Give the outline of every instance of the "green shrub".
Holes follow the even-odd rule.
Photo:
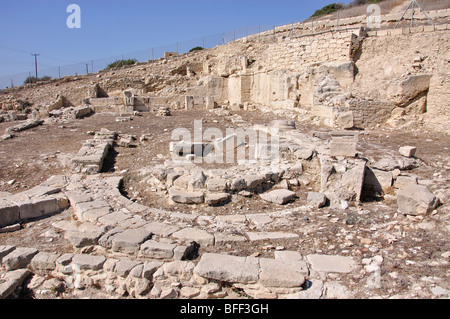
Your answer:
[[[105,69],[106,70],[114,69],[122,67],[126,65],[133,65],[137,63],[137,60],[135,59],[129,59],[125,60],[121,59],[123,60],[116,60],[116,61],[109,64]]]
[[[202,47],[198,46],[193,48],[188,52],[192,52],[204,50],[204,48]]]
[[[318,17],[330,14],[335,12],[340,9],[344,8],[344,5],[340,3],[334,3],[323,7],[323,8],[316,11],[312,16],[313,17]]]

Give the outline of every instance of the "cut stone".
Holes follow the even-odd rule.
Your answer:
[[[39,271],[50,271],[55,269],[56,267],[56,261],[59,257],[60,255],[59,254],[43,252],[39,252],[39,253],[35,255],[31,261],[31,267],[36,270]]]
[[[417,149],[416,147],[410,146],[399,147],[399,152],[402,156],[410,158],[410,157],[414,157],[416,153]]]
[[[397,192],[397,203],[399,212],[404,214],[417,215],[425,215],[431,213],[435,209],[438,204],[438,200],[436,196],[431,193],[426,186],[414,184],[410,184]]]
[[[202,192],[189,192],[178,190],[171,188],[169,191],[169,195],[170,199],[176,203],[183,204],[200,204],[204,202],[204,196]]]
[[[179,227],[174,225],[167,224],[158,222],[153,222],[145,225],[144,227],[148,230],[153,234],[162,237],[168,237],[174,233],[175,232],[179,230]]]
[[[292,263],[287,263],[283,261],[274,259],[261,258],[259,261],[261,270],[260,272],[259,281],[263,286],[270,287],[284,287],[288,288],[299,287],[305,282],[305,274],[301,270]]]
[[[294,239],[299,238],[298,234],[283,232],[246,232],[245,234],[247,235],[250,241],[274,240],[287,239]]]
[[[230,199],[231,195],[227,193],[215,193],[213,194],[207,194],[205,198],[205,203],[211,206],[216,205],[218,205],[226,202]]]
[[[122,252],[130,254],[134,254],[139,250],[139,246],[145,241],[151,237],[152,233],[144,227],[145,228],[133,229],[128,229],[114,237],[112,240],[112,250],[116,252]]]
[[[349,273],[358,268],[357,264],[354,260],[349,257],[342,256],[336,255],[323,255],[314,254],[306,256],[306,257],[310,263],[313,270],[320,272],[333,273]]]
[[[125,278],[131,271],[131,270],[137,266],[142,264],[141,262],[132,260],[121,260],[116,263],[115,262],[114,272],[118,275]]]
[[[99,256],[84,254],[77,254],[73,256],[72,260],[72,264],[75,264],[79,266],[81,270],[97,270],[102,269],[104,262],[105,264],[106,258],[103,256]]]
[[[261,194],[260,195],[261,198],[265,201],[273,203],[280,205],[283,205],[294,199],[296,197],[296,193],[285,189],[278,189],[280,190],[275,190],[267,193]]]
[[[308,192],[307,199],[307,204],[316,208],[320,208],[324,206],[325,206],[327,199],[325,195],[321,193],[315,192]]]
[[[15,223],[19,221],[20,217],[19,212],[19,207],[14,203],[6,199],[2,198],[0,198],[0,227],[7,226]]]
[[[34,256],[38,253],[38,249],[30,248],[18,247],[3,258],[2,261],[3,266],[9,271],[27,267],[30,262]]]
[[[240,257],[216,254],[206,253],[202,256],[200,261],[194,269],[194,273],[204,278],[212,280],[217,280],[226,282],[251,283],[257,283],[259,276],[259,265],[246,261],[246,257]]]
[[[6,273],[5,277],[2,277],[2,280],[0,282],[0,299],[5,299],[13,293],[16,289],[18,287],[31,275],[31,272],[27,269],[20,269],[18,270],[10,271]]]
[[[149,240],[145,242],[140,246],[140,254],[143,256],[152,258],[157,259],[169,259],[173,258],[174,254],[174,250],[176,246],[175,244],[162,243],[151,240]]]
[[[193,241],[194,241],[196,242],[202,246],[213,246],[215,241],[213,235],[204,230],[203,230],[196,228],[185,228],[172,234],[172,237],[176,239],[180,239],[181,240],[187,244],[189,244]]]

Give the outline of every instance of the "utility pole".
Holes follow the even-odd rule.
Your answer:
[[[38,77],[38,71],[37,60],[37,56],[41,55],[39,54],[30,54],[35,57],[35,74],[37,80]]]
[[[85,64],[86,66],[86,75],[90,74],[89,73],[89,69],[88,71],[89,64]]]

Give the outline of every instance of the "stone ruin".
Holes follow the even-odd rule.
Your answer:
[[[0,245],[0,298],[11,297],[24,283],[39,294],[51,296],[54,291],[67,290],[74,296],[93,290],[103,297],[120,298],[224,298],[228,296],[275,299],[361,298],[366,288],[375,296],[388,251],[411,227],[395,220],[399,213],[422,222],[448,202],[448,188],[438,194],[430,191],[430,181],[409,171],[427,166],[416,155],[415,146],[406,146],[377,161],[361,145],[365,127],[406,126],[411,119],[434,122],[425,115],[448,114],[436,105],[442,97],[448,95],[446,81],[448,67],[441,60],[416,53],[411,65],[405,62],[395,70],[387,61],[383,75],[369,76],[366,68],[374,62],[363,54],[390,37],[402,45],[426,34],[434,39],[439,50],[446,50],[442,37],[448,33],[448,24],[412,29],[371,31],[350,21],[342,21],[342,28],[335,30],[324,24],[321,32],[311,33],[307,26],[298,26],[304,33],[294,37],[284,28],[239,40],[221,48],[183,55],[168,53],[164,59],[107,74],[100,73],[84,82],[75,98],[60,94],[44,105],[25,116],[10,109],[1,115],[0,122],[22,121],[9,127],[0,139],[6,141],[23,131],[42,125],[71,123],[99,113],[112,114],[118,124],[131,121],[143,114],[156,117],[161,121],[200,110],[214,118],[225,118],[234,128],[244,128],[258,136],[262,133],[277,137],[277,144],[251,142],[235,133],[204,141],[173,141],[166,145],[168,155],[158,154],[164,160],[157,164],[113,173],[105,171],[105,161],[111,152],[133,147],[142,148],[158,139],[143,134],[140,138],[117,131],[97,127],[68,161],[65,174],[55,175],[34,188],[15,194],[0,192],[0,232],[15,234],[24,224],[38,220],[52,220],[49,228],[61,234],[70,245],[72,251],[64,252],[13,245]],[[399,209],[377,225],[357,224],[372,213],[359,205],[366,200],[385,200]],[[324,232],[332,232],[338,243],[328,243],[328,253],[318,248],[303,255],[303,240]],[[123,192],[129,177],[133,177],[133,187],[149,189],[152,193],[151,201],[167,203],[165,208],[148,205]],[[239,113],[257,112],[281,115],[281,119],[261,124],[247,123]],[[204,163],[215,163],[217,154],[242,152],[247,160],[210,167]],[[327,128],[306,133],[299,129],[309,121]],[[435,284],[430,290],[433,296],[447,296],[449,291]],[[447,250],[436,263],[445,268],[449,254]],[[255,205],[255,209],[236,209],[243,201]],[[375,84],[384,83],[378,94],[369,87]],[[424,231],[428,226],[423,222],[413,226]],[[393,280],[401,275],[393,271],[388,274]],[[226,214],[216,214],[219,208],[229,209]],[[311,219],[320,221],[318,227],[311,226]],[[309,242],[318,245],[320,235]],[[372,244],[382,237],[383,245]],[[383,298],[393,295],[384,291]],[[280,155],[275,163],[273,154]]]

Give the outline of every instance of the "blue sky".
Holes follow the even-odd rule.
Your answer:
[[[43,70],[68,64],[115,56],[218,33],[248,26],[288,24],[293,21],[301,21],[309,17],[315,10],[335,1],[331,0],[305,1],[301,0],[228,0],[224,1],[214,0],[167,0],[163,1],[123,0],[108,1],[104,0],[1,0],[0,5],[0,76],[21,73],[27,73],[34,70],[34,59],[30,53],[39,53],[39,69]],[[67,17],[71,14],[66,12],[67,6],[73,3],[81,7],[81,29],[69,29],[66,25]]]

